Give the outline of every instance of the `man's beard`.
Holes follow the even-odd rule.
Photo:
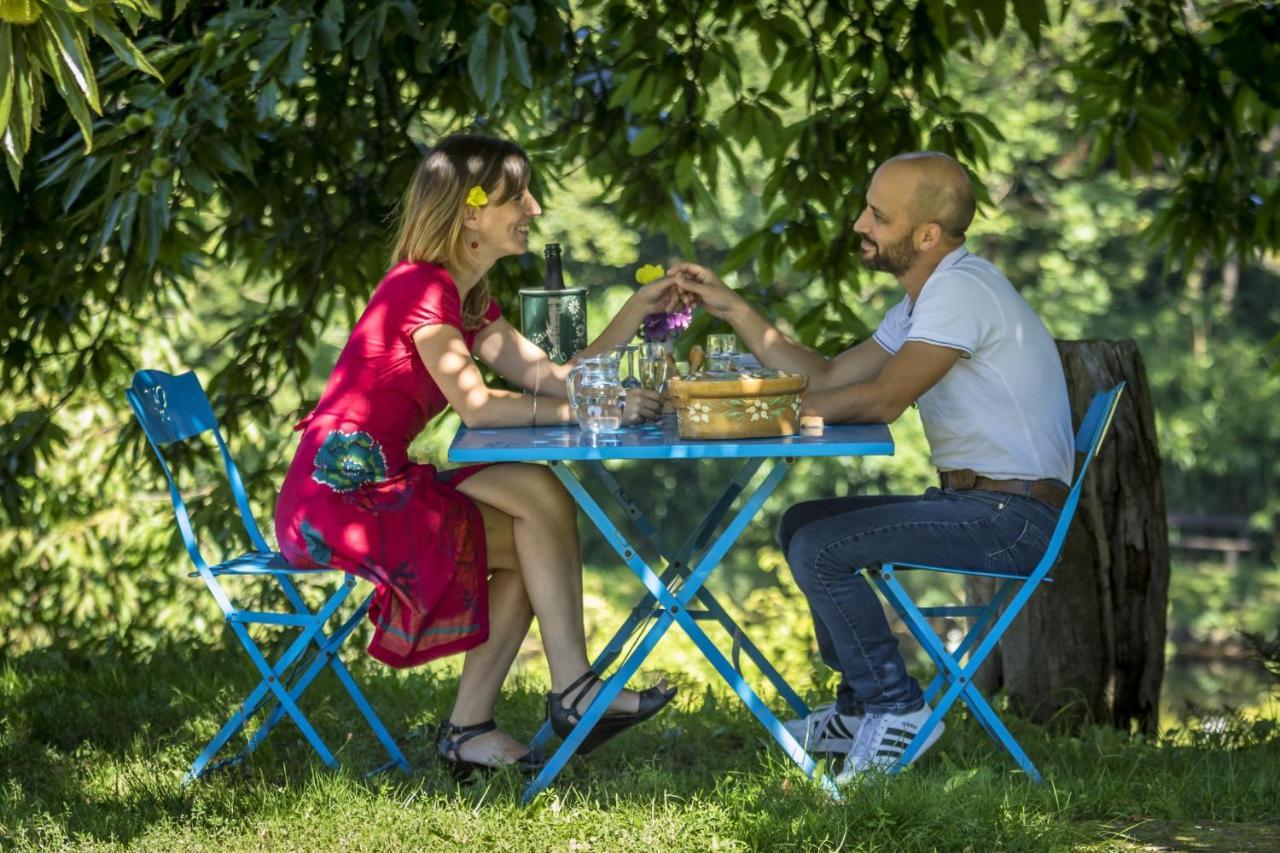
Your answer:
[[[902,240],[883,246],[863,238],[863,245],[870,243],[876,250],[871,257],[864,259],[864,264],[867,269],[874,271],[884,271],[894,275],[900,275],[906,271],[912,266],[919,255],[919,251],[914,246],[912,235],[907,235]]]

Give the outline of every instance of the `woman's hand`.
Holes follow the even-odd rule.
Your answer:
[[[720,278],[710,269],[691,263],[681,263],[673,266],[667,273],[674,280],[683,298],[695,298],[716,318],[725,318],[742,299],[735,292],[726,286]]]
[[[624,425],[634,425],[640,423],[657,420],[661,416],[663,403],[662,398],[657,392],[641,388],[627,390],[622,419]]]
[[[682,303],[682,294],[675,284],[673,276],[665,276],[642,286],[638,288],[629,300],[635,307],[637,313],[646,316],[653,313],[669,313],[676,310]]]

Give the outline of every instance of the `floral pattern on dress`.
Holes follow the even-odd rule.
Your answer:
[[[387,466],[381,445],[368,432],[358,431],[350,433],[332,429],[324,440],[314,459],[313,480],[339,493],[351,493],[370,483],[377,483],[387,479]]]
[[[325,566],[330,565],[333,555],[333,550],[324,540],[322,533],[308,521],[304,519],[300,524],[299,528],[305,542],[308,555],[317,565]]]

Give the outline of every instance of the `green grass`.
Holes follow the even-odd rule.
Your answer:
[[[406,751],[414,772],[363,776],[385,759],[333,678],[321,677],[302,703],[344,766],[333,772],[320,765],[296,730],[286,722],[251,758],[184,789],[179,778],[234,704],[254,686],[244,655],[228,647],[159,647],[145,656],[112,646],[82,653],[36,652],[6,661],[0,669],[0,847],[105,847],[257,849],[690,850],[719,849],[1151,849],[1147,846],[1274,850],[1280,841],[1280,732],[1272,721],[1220,716],[1145,740],[1100,727],[1057,734],[1013,719],[1010,726],[1045,776],[1044,784],[1031,783],[963,712],[952,712],[945,735],[921,764],[893,779],[875,778],[847,789],[844,803],[833,803],[795,769],[684,640],[670,635],[652,662],[682,687],[675,708],[569,767],[553,787],[527,808],[519,805],[520,781],[511,774],[457,788],[434,760],[429,728],[452,703],[456,661],[403,673],[391,671],[348,649],[354,673]],[[786,593],[763,594],[738,602],[745,612],[758,614],[753,632],[807,698],[819,702],[828,691],[828,674],[811,663],[806,630]],[[520,736],[530,736],[541,719],[545,674],[531,639],[505,692],[498,721]],[[617,575],[589,575],[591,624],[617,624]]]

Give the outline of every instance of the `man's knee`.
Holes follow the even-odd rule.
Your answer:
[[[791,544],[797,531],[801,528],[806,521],[810,520],[807,513],[803,511],[800,504],[796,504],[789,507],[783,514],[779,522],[776,533],[776,539],[784,555],[789,558]]]
[[[846,530],[840,530],[835,536],[827,526],[810,524],[802,527],[793,533],[786,554],[792,573],[802,591],[821,584],[823,579],[831,579],[854,573],[868,563],[872,556],[859,546],[861,537]]]
[[[816,564],[822,546],[812,531],[800,526],[800,528],[786,531],[787,539],[784,552],[793,576],[802,590],[808,591],[817,577]],[[785,532],[780,528],[780,536]]]

